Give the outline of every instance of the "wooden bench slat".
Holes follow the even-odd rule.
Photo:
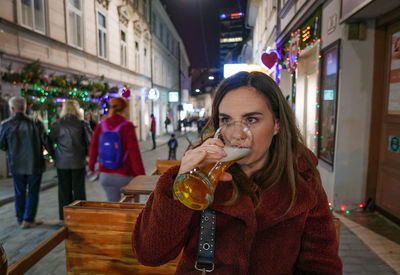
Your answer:
[[[16,275],[23,274],[39,261],[67,237],[67,228],[64,226],[53,234],[51,237],[43,242],[20,260],[11,266],[8,273],[10,275]]]

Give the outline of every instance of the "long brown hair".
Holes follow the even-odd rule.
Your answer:
[[[241,195],[248,194],[252,199],[255,205],[258,206],[260,202],[261,194],[271,186],[279,181],[283,182],[290,191],[291,197],[289,207],[283,215],[287,214],[293,207],[295,203],[297,194],[297,174],[298,176],[297,161],[298,157],[303,157],[312,169],[314,173],[318,172],[303,144],[301,135],[296,125],[295,117],[293,112],[276,83],[273,79],[261,72],[240,72],[222,81],[217,88],[212,107],[212,114],[210,119],[203,130],[201,137],[202,141],[208,137],[205,133],[214,132],[219,126],[219,105],[226,94],[233,90],[243,87],[253,87],[268,100],[274,119],[279,120],[280,124],[280,128],[279,133],[274,136],[267,152],[267,160],[263,167],[248,178],[242,170],[239,165],[235,164],[227,170],[233,175],[233,193],[229,203],[235,203],[239,201]]]

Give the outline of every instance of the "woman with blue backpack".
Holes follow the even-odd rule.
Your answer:
[[[125,98],[117,97],[119,98],[111,98],[109,104],[109,113],[108,117],[96,126],[91,142],[89,152],[89,161],[88,168],[90,172],[93,172],[97,159],[99,162],[99,181],[105,192],[107,201],[115,202],[119,201],[121,197],[120,188],[126,185],[136,176],[145,174],[145,172],[133,123],[129,121],[125,118],[128,104]]]

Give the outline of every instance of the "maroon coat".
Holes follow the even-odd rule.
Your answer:
[[[314,178],[305,162],[300,160],[299,165],[300,174],[298,188],[298,198],[293,210],[283,218],[279,218],[288,205],[289,197],[280,184],[276,184],[263,193],[260,206],[255,210],[250,197],[246,195],[242,197],[239,203],[229,207],[220,203],[230,198],[232,191],[231,182],[220,182],[216,190],[214,203],[210,207],[216,211],[215,270],[212,274],[326,274],[342,274],[342,264],[338,254],[338,247],[332,213],[329,209],[327,198],[322,188],[318,188]],[[145,207],[138,218],[134,231],[133,244],[138,260],[144,265],[157,266],[165,263],[175,258],[184,247],[183,254],[177,268],[176,274],[200,274],[194,267],[197,254],[200,212],[191,210],[172,198],[171,191],[172,182],[178,171],[178,167],[173,167],[162,175],[155,190],[151,195]]]

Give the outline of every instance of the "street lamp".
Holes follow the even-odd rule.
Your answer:
[[[200,89],[195,89],[196,94],[197,93],[200,93]]]
[[[214,76],[210,75],[212,76],[208,76],[209,81],[210,80],[214,80]]]

